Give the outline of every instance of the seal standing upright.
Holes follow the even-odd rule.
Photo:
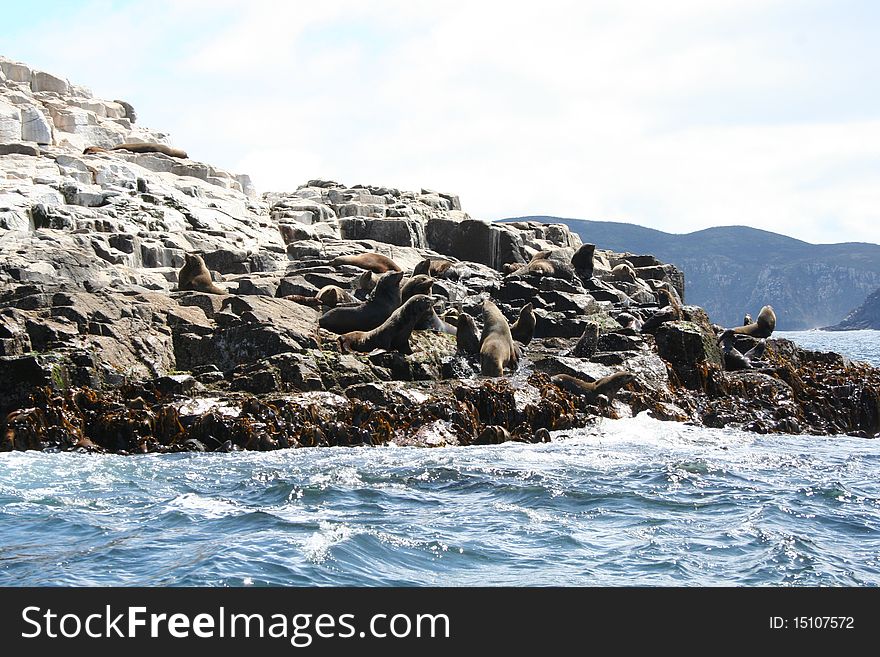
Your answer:
[[[480,351],[481,373],[485,376],[501,376],[505,367],[515,368],[518,363],[519,354],[512,338],[509,325],[505,317],[493,302],[487,299],[483,303],[483,329],[480,341]]]
[[[203,259],[197,254],[186,253],[185,256],[185,263],[178,273],[178,289],[182,291],[196,291],[214,294],[227,294],[227,292],[214,284],[209,271]]]
[[[517,320],[510,328],[513,339],[527,346],[533,338],[536,324],[536,319],[532,303],[528,303],[521,309],[520,314]]]
[[[474,320],[469,314],[463,312],[458,316],[457,323],[456,342],[458,351],[465,354],[474,355],[480,352],[480,341],[477,335]]]

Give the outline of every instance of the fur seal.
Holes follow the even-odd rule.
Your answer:
[[[421,274],[433,277],[440,277],[446,273],[455,264],[451,261],[446,259],[440,259],[426,258],[415,266],[412,273],[414,277]]]
[[[487,425],[480,433],[474,444],[480,445],[497,444],[510,441],[512,439],[508,430],[502,426],[498,425]]]
[[[367,269],[357,280],[356,287],[356,291],[363,291],[370,292],[375,288],[380,276]]]
[[[641,333],[647,333],[654,334],[661,324],[670,321],[680,321],[683,317],[683,313],[681,305],[677,298],[664,288],[659,288],[656,293],[660,308],[644,321],[641,328]]]
[[[423,274],[419,274],[412,276],[404,281],[401,286],[401,301],[404,302],[409,298],[417,294],[430,294],[434,281],[433,277]]]
[[[335,267],[341,265],[351,265],[380,274],[391,271],[400,272],[401,268],[392,260],[386,256],[373,252],[368,252],[355,255],[339,256],[330,261],[329,265]]]
[[[483,303],[483,328],[480,340],[480,349],[481,375],[494,377],[501,376],[505,367],[516,368],[518,364],[519,354],[512,338],[509,325],[505,317],[493,302],[487,299]]]
[[[635,330],[641,330],[642,326],[642,320],[633,314],[628,312],[622,312],[617,315],[616,320],[623,328],[631,328]]]
[[[738,327],[732,329],[735,334],[748,335],[757,338],[769,338],[775,329],[777,317],[771,305],[765,305],[761,310],[756,321],[747,325]]]
[[[624,282],[635,283],[637,278],[636,272],[630,264],[622,263],[615,266],[611,271],[608,277],[610,280]]]
[[[725,370],[730,371],[755,368],[755,361],[762,359],[766,348],[766,339],[752,339],[744,335],[739,341],[741,347],[744,343],[746,346],[753,345],[743,353],[737,347],[737,335],[732,329],[727,329],[718,337],[718,343],[722,350]]]
[[[744,317],[742,325],[745,326],[749,325],[749,324],[753,323],[753,319],[749,313],[746,313]]]
[[[369,331],[379,326],[401,305],[400,282],[403,276],[401,271],[387,273],[381,276],[372,295],[364,302],[356,306],[339,306],[331,309],[322,315],[319,320],[319,327],[339,334],[343,334],[355,331]]]
[[[185,263],[178,273],[178,290],[189,290],[203,292],[213,294],[220,294],[224,295],[228,292],[220,288],[213,283],[210,273],[202,257],[197,254],[185,253]]]
[[[594,257],[596,248],[594,244],[589,244],[585,243],[580,246],[571,259],[571,263],[578,275],[583,279],[588,279],[592,277],[594,269]]]
[[[506,275],[507,278],[518,278],[526,276],[550,276],[571,281],[576,277],[572,266],[567,263],[552,259],[547,256],[541,255],[545,252],[539,252],[530,262],[525,265]]]
[[[636,376],[628,371],[619,371],[592,383],[579,378],[565,374],[558,374],[551,377],[551,382],[567,391],[587,398],[590,403],[596,403],[601,395],[605,396],[611,402],[619,389],[635,380]]]
[[[380,326],[368,331],[354,331],[345,333],[339,337],[340,348],[344,352],[350,351],[369,352],[375,349],[396,350],[404,354],[412,353],[409,343],[410,336],[416,325],[426,312],[432,309],[432,299],[426,295],[418,294],[411,297],[391,314]]]
[[[598,348],[599,327],[596,322],[587,322],[583,333],[574,347],[571,351],[571,355],[575,357],[589,359],[595,354]]]
[[[162,144],[139,142],[133,143],[119,144],[108,148],[104,148],[96,146],[90,146],[83,150],[83,154],[92,154],[117,150],[124,150],[136,153],[160,153],[176,158],[187,159],[188,155],[185,151]]]
[[[512,338],[527,346],[533,338],[536,324],[536,319],[532,303],[527,303],[521,310],[517,320],[510,328]]]
[[[458,316],[456,337],[457,349],[461,353],[474,355],[480,353],[480,341],[477,335],[476,328],[473,317],[463,312]]]
[[[340,287],[335,285],[326,285],[317,292],[315,296],[323,306],[335,307],[338,305],[348,303],[358,303],[358,300],[348,292]]]

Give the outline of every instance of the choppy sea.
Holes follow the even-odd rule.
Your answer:
[[[0,453],[0,585],[158,585],[256,586],[265,585],[658,585],[691,586],[742,585],[880,585],[880,441],[842,436],[762,435],[660,422],[642,415],[575,432],[559,432],[550,444],[428,449],[395,447],[307,449],[259,453],[116,456],[29,453]],[[840,333],[788,332],[778,334],[811,349],[832,350],[880,365],[880,331]]]

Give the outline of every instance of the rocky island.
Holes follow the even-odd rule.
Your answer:
[[[167,135],[141,127],[129,102],[97,99],[85,88],[15,61],[0,59],[0,450],[73,450],[122,453],[261,450],[306,446],[388,444],[435,446],[550,440],[550,432],[586,426],[603,417],[623,417],[646,411],[658,419],[754,431],[875,436],[880,432],[880,370],[835,354],[808,351],[772,336],[773,326],[739,331],[714,325],[704,309],[687,304],[683,272],[649,254],[619,253],[584,243],[564,225],[529,221],[499,224],[469,217],[454,193],[311,180],[291,191],[257,194],[249,178],[191,159]]]

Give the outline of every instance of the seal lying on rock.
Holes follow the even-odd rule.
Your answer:
[[[551,377],[551,382],[567,391],[587,398],[589,403],[595,403],[599,401],[599,397],[604,395],[610,402],[621,388],[635,380],[636,376],[628,371],[620,371],[593,382],[589,382],[582,379],[565,374],[558,374]]]
[[[434,277],[442,277],[455,264],[451,261],[446,259],[440,259],[426,258],[417,264],[413,270],[413,276],[422,274]]]
[[[747,336],[740,337],[740,348],[750,347],[743,353],[737,347],[737,334],[732,330],[726,330],[718,337],[718,343],[721,347],[724,360],[724,366],[726,370],[731,371],[755,368],[755,362],[763,357],[767,342],[763,339],[753,339]]]
[[[348,292],[340,287],[335,285],[326,285],[317,292],[315,296],[321,304],[330,307],[335,307],[338,305],[348,303],[358,303],[358,300]]]
[[[185,151],[162,144],[138,142],[134,143],[119,144],[108,148],[104,148],[96,146],[90,146],[83,150],[83,154],[93,154],[118,150],[124,150],[136,153],[159,153],[177,158],[187,159],[188,155]]]
[[[608,276],[609,280],[634,283],[636,282],[637,276],[635,270],[628,264],[622,263],[617,265],[613,268]]]
[[[340,348],[344,352],[350,351],[369,352],[375,349],[396,350],[404,354],[412,353],[409,343],[410,336],[417,323],[432,307],[432,300],[429,296],[420,294],[413,296],[391,314],[380,326],[368,331],[354,331],[345,333],[339,337]]]
[[[647,318],[643,323],[641,329],[642,333],[647,333],[654,334],[661,324],[670,321],[680,321],[683,317],[683,313],[682,308],[676,296],[673,296],[667,289],[661,288],[657,290],[656,295],[661,306],[652,316]]]
[[[401,305],[400,282],[403,276],[401,271],[387,273],[380,277],[372,296],[363,303],[356,306],[339,306],[328,311],[319,318],[319,327],[337,333],[342,334],[354,331],[369,331],[379,326]]]
[[[482,375],[495,377],[502,376],[504,367],[517,368],[519,356],[518,350],[512,339],[509,325],[505,317],[493,302],[487,299],[483,303],[483,329],[480,341],[480,358]]]
[[[570,264],[549,258],[545,256],[543,257],[533,258],[529,263],[507,274],[505,278],[519,278],[529,276],[551,276],[567,280],[573,280],[575,277],[574,269]]]
[[[354,255],[340,256],[330,261],[329,265],[335,267],[341,265],[351,265],[372,271],[381,274],[391,271],[400,272],[401,268],[392,260],[386,256],[373,252]]]
[[[533,338],[536,324],[536,319],[532,303],[528,303],[521,309],[520,314],[517,320],[510,328],[513,339],[527,346]]]
[[[187,253],[185,256],[185,263],[178,273],[178,289],[182,291],[190,290],[214,294],[227,294],[227,292],[214,284],[209,271],[202,257],[196,254]]]

